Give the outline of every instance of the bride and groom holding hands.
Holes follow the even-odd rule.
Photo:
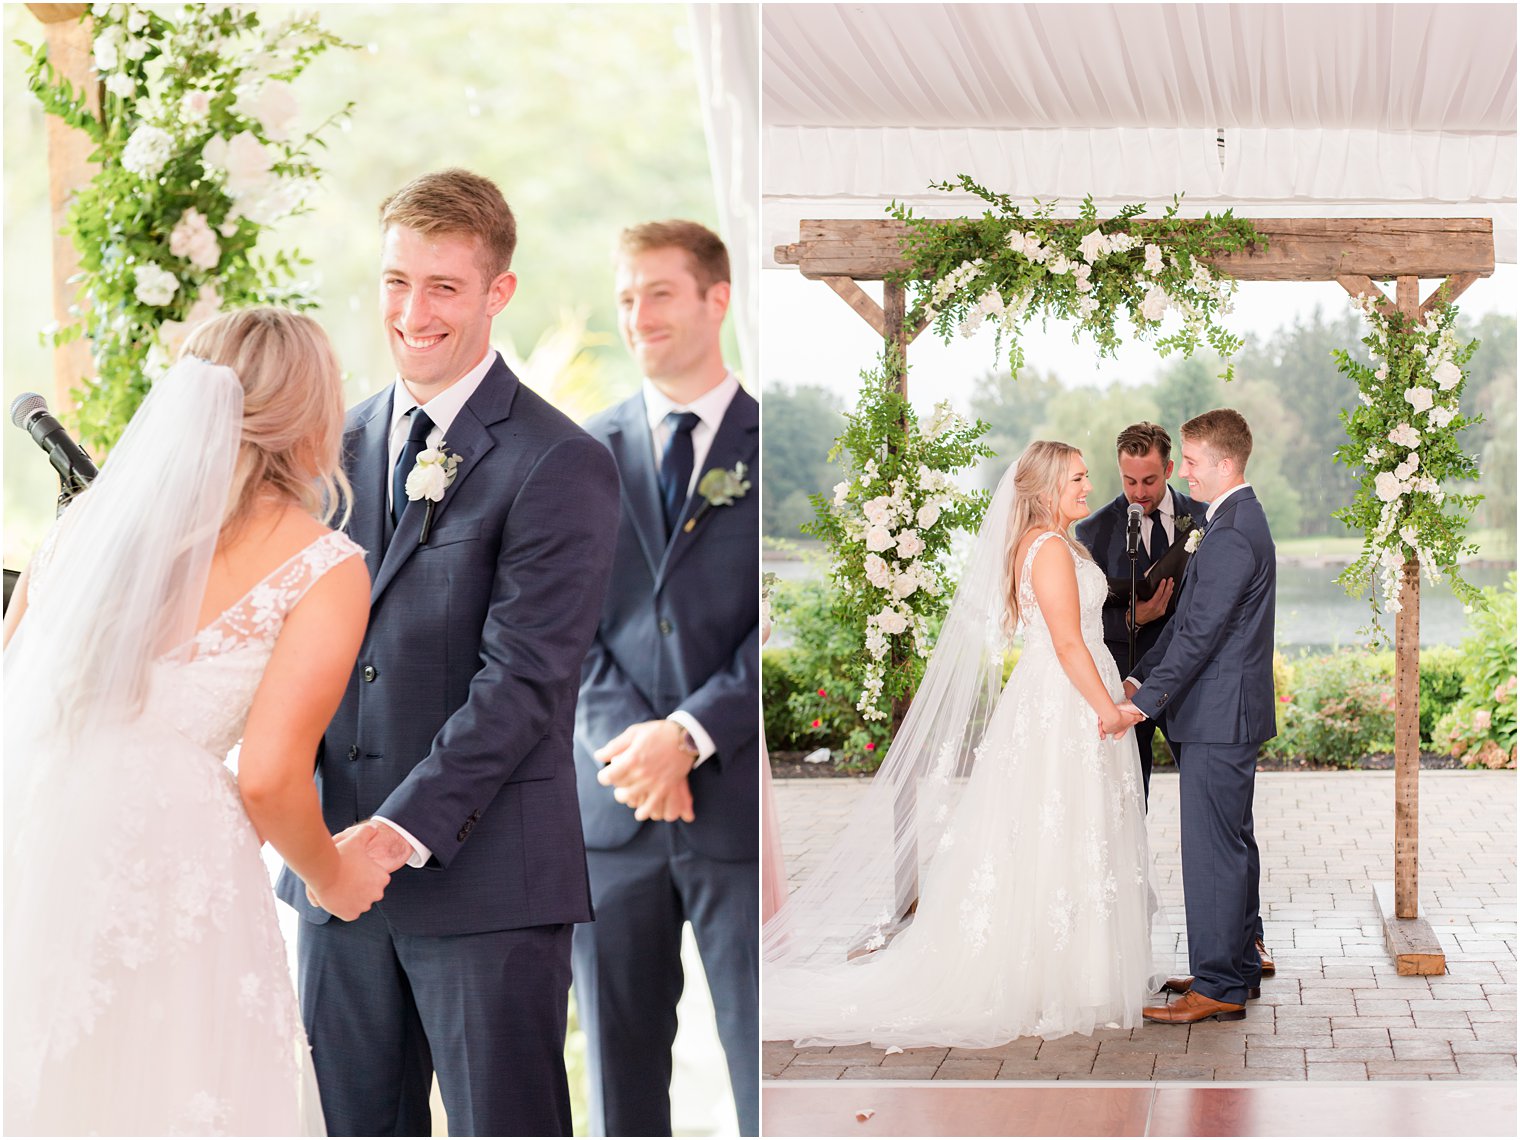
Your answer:
[[[1096,1027],[1239,1018],[1271,965],[1261,941],[1258,856],[1251,813],[1258,746],[1276,733],[1272,677],[1275,553],[1263,508],[1245,479],[1252,435],[1238,412],[1219,408],[1181,425],[1181,471],[1193,498],[1169,489],[1171,438],[1157,425],[1140,423],[1120,434],[1117,451],[1125,493],[1091,513],[1087,464],[1070,445],[1039,440],[1028,448],[997,487],[919,689],[889,753],[835,848],[765,927],[765,1035],[806,1044],[988,1047],[1019,1037],[1091,1033]],[[1166,954],[1151,951],[1156,911],[1145,825],[1152,727],[1160,725],[1171,742],[1180,774],[1182,854],[1190,973],[1168,978]],[[1123,525],[1131,502],[1142,507],[1142,568],[1156,562],[1172,542],[1187,543],[1187,569],[1135,610],[1141,657],[1129,668],[1129,598],[1118,599],[1111,581],[1129,576]],[[1023,652],[1004,686],[1001,663],[1015,625],[1023,629]],[[1180,996],[1164,1005],[1149,996],[1167,989]]]
[[[416,178],[381,204],[381,309],[398,380],[344,416],[340,372],[324,333],[311,319],[272,308],[225,314],[194,331],[171,374],[154,386],[95,485],[64,515],[18,586],[7,621],[6,1120],[8,1131],[427,1135],[435,1070],[454,1135],[571,1133],[563,1053],[573,956],[593,1067],[593,1128],[658,1135],[680,982],[679,927],[690,916],[707,961],[742,1118],[753,1095],[756,960],[754,591],[715,609],[692,582],[756,569],[755,502],[739,491],[718,505],[695,490],[710,467],[755,469],[758,413],[717,352],[728,278],[689,257],[692,224],[630,230],[618,255],[625,335],[648,376],[644,392],[581,429],[517,379],[490,345],[491,320],[514,295],[515,219],[496,185],[452,169]],[[277,895],[300,913],[298,1013],[259,847],[266,840],[285,858]],[[632,1043],[624,1008],[633,992],[653,1025]],[[663,392],[675,426],[633,423]],[[601,939],[582,936],[595,908],[619,927]],[[641,517],[658,478],[672,514]],[[221,759],[241,739],[236,782]]]

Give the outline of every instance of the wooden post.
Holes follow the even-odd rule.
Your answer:
[[[88,136],[51,115],[47,117],[50,216],[52,225],[52,286],[54,319],[62,326],[77,320],[73,310],[79,303],[76,286],[70,280],[79,272],[80,258],[71,238],[62,232],[74,191],[94,177],[97,167],[88,160],[94,146]],[[92,22],[81,19],[89,6],[82,4],[27,4],[28,10],[42,23],[50,60],[58,73],[84,92],[90,110],[98,114],[100,103],[100,83],[92,73]],[[95,375],[87,340],[80,338],[53,350],[54,409],[72,408],[74,388]]]
[[[1419,563],[1411,557],[1401,571],[1400,608],[1395,625],[1395,913],[1400,919],[1418,918],[1419,794]]]

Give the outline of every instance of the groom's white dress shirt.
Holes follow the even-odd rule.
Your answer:
[[[676,404],[646,378],[643,382],[643,395],[656,464],[663,452],[671,431],[665,419],[672,412],[691,412],[697,414],[699,423],[692,428],[693,468],[686,494],[692,494],[704,471],[704,465],[719,426],[739,388],[737,377],[730,370],[719,384],[689,404]],[[697,719],[687,711],[678,709],[666,717],[689,731],[699,753],[692,767],[698,766],[715,753],[716,745]]]
[[[427,448],[436,448],[447,436],[447,431],[495,362],[498,351],[491,347],[480,362],[456,382],[429,400],[424,407],[433,425],[426,439]],[[388,469],[393,471],[408,436],[411,410],[420,406],[403,379],[398,376],[394,382],[393,407],[388,441],[389,455]],[[424,866],[431,857],[431,850],[395,822],[378,815],[372,819],[384,823],[398,833],[414,850],[407,862],[408,866],[419,868]],[[386,480],[388,506],[393,507],[393,480]]]

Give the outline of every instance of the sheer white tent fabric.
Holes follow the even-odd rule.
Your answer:
[[[1229,207],[1254,216],[1494,216],[1498,259],[1515,260],[1516,148],[1515,144],[1516,16],[1513,6],[1473,4],[1300,5],[989,5],[767,5],[764,17],[764,219],[766,247],[795,239],[798,217],[877,216],[887,200],[936,202],[926,184],[964,171],[994,189],[1033,197],[1164,203],[1185,192],[1189,213]],[[976,203],[940,196],[936,204],[952,215]],[[833,201],[851,203],[849,215],[811,207]]]

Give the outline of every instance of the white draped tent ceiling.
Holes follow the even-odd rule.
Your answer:
[[[1139,200],[1159,209],[1182,191],[1187,216],[1230,208],[1247,217],[1492,217],[1497,261],[1516,261],[1516,7],[1511,4],[855,4],[766,4],[763,8],[762,246],[772,267],[774,246],[796,241],[803,218],[877,218],[894,197],[930,217],[981,210],[975,198],[928,191],[928,183],[964,174],[1016,198],[1060,199],[1065,214],[1090,192],[1102,211]]]

